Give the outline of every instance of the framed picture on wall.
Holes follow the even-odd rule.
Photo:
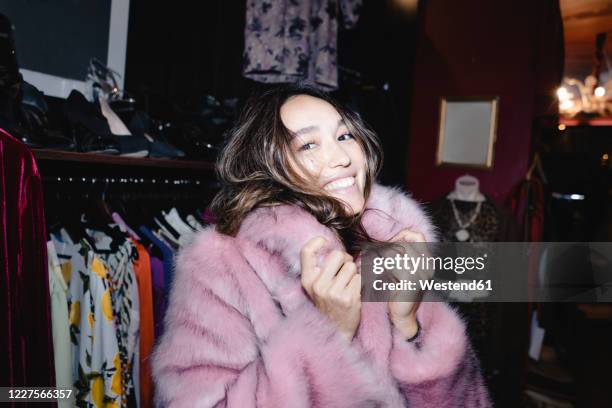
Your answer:
[[[461,98],[442,98],[440,106],[440,118],[437,157],[436,162],[437,166],[466,167],[484,169],[491,169],[493,165],[494,147],[496,138],[498,107],[499,97],[463,97]]]

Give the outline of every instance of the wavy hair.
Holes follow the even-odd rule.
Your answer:
[[[216,230],[232,236],[238,232],[240,225],[249,212],[259,207],[283,204],[297,205],[309,212],[321,223],[333,231],[353,255],[359,251],[360,242],[371,241],[360,222],[362,213],[349,214],[341,201],[331,196],[297,173],[291,164],[296,162],[290,144],[293,134],[283,124],[280,113],[282,105],[292,96],[309,95],[323,100],[331,104],[341,116],[350,132],[360,146],[366,158],[365,199],[369,196],[372,184],[382,167],[382,150],[377,136],[362,120],[358,114],[347,108],[327,94],[305,83],[275,85],[266,91],[254,94],[248,99],[217,160],[216,173],[222,187],[212,201],[211,208],[217,221]]]

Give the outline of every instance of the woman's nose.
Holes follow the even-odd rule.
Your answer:
[[[352,163],[350,157],[343,147],[337,142],[332,144],[331,149],[329,162],[331,167],[339,167],[337,166],[346,167]]]

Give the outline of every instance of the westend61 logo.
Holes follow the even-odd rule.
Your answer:
[[[399,301],[412,301],[419,298],[422,291],[433,291],[436,299],[452,301],[471,302],[574,302],[586,303],[612,302],[612,242],[496,242],[376,243],[363,247],[360,265],[362,280],[362,301],[368,302]]]
[[[450,257],[430,256],[423,254],[417,257],[411,256],[407,254],[397,254],[393,257],[373,257],[372,273],[379,275],[383,273],[387,270],[405,271],[414,274],[421,269],[432,271],[437,270],[452,271],[458,274],[462,274],[467,271],[481,271],[485,269],[485,262],[487,255],[486,253],[478,257]]]

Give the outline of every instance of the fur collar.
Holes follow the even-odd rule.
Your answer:
[[[306,242],[317,236],[323,236],[330,243],[318,253],[318,262],[321,263],[329,251],[336,249],[346,250],[341,242],[337,239],[332,230],[318,222],[314,216],[305,210],[295,205],[279,205],[279,206],[260,208],[253,211],[245,218],[236,237],[236,242],[241,248],[243,254],[282,309],[288,311],[299,307],[306,299],[299,280],[300,270],[300,251]],[[382,241],[389,240],[402,229],[407,228],[422,233],[430,243],[437,240],[437,235],[431,222],[419,203],[398,187],[389,187],[374,183],[364,211],[362,222],[365,229],[371,237]],[[282,264],[278,265],[275,261],[281,260]]]
[[[295,276],[299,275],[299,252],[305,243],[316,236],[322,236],[327,239],[329,243],[319,257],[324,257],[327,252],[336,249],[344,249],[342,244],[330,229],[318,222],[314,216],[305,210],[295,205],[280,205],[276,206],[256,209],[245,218],[237,235],[238,238],[249,241],[271,253],[280,255],[285,262],[291,275]],[[429,243],[437,240],[437,234],[428,216],[423,209],[420,203],[397,187],[389,187],[374,183],[364,211],[362,222],[365,229],[373,238],[384,241],[390,239],[402,229],[407,228],[423,234]]]

